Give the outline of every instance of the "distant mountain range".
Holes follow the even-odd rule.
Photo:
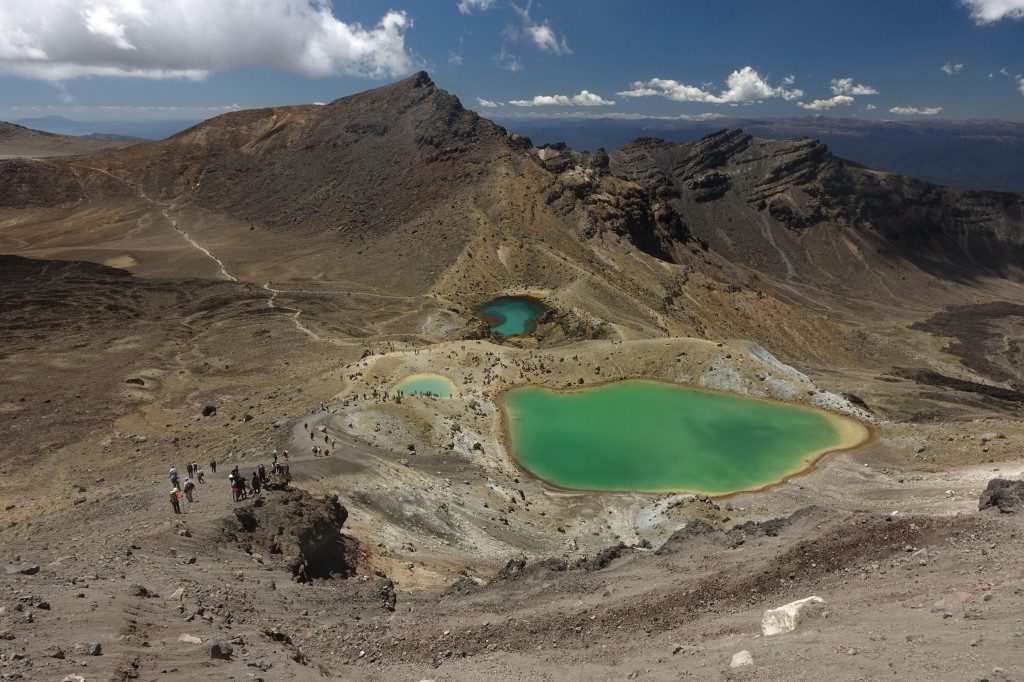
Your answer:
[[[772,139],[814,138],[826,144],[836,155],[875,168],[949,186],[1024,193],[1024,122],[987,120],[967,121],[871,121],[848,118],[800,117],[776,119],[723,118],[705,121],[678,121],[659,119],[631,119],[517,118],[496,116],[492,119],[512,131],[530,138],[537,145],[564,142],[575,149],[593,151],[603,147],[610,152],[639,137],[657,137],[673,142],[691,142],[724,128],[741,128],[758,137]],[[19,125],[52,133],[110,140],[161,140],[197,124],[199,120],[147,121],[78,121],[57,115],[16,120]]]
[[[94,153],[110,149],[122,148],[137,143],[138,139],[103,135],[69,136],[36,130],[13,124],[0,121],[0,159],[21,157],[34,158],[54,157]]]
[[[161,140],[200,122],[197,120],[149,121],[78,121],[57,115],[20,119],[13,122],[28,128],[57,134],[104,139]]]
[[[690,121],[547,118],[493,118],[512,131],[530,138],[536,144],[563,142],[574,148],[593,151],[600,147],[612,151],[639,137],[656,137],[675,142],[691,142],[723,128],[741,128],[758,137],[773,139],[814,138],[826,144],[836,155],[875,168],[949,186],[1024,193],[1024,122],[983,120],[973,121],[921,121],[905,122],[805,117],[777,119],[742,119],[724,118],[707,121]]]

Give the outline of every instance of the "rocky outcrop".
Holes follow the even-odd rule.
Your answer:
[[[1024,481],[996,478],[990,480],[986,488],[982,493],[979,500],[979,511],[995,507],[1002,513],[1015,513],[1019,507],[1024,506]]]
[[[292,490],[257,499],[235,509],[234,516],[224,529],[225,534],[249,553],[269,565],[277,564],[288,570],[297,581],[304,582],[314,579],[347,578],[356,572],[358,545],[355,540],[342,534],[341,529],[348,516],[346,508],[340,504],[336,496],[317,498],[302,490]]]
[[[777,608],[766,610],[762,618],[761,626],[763,636],[770,636],[793,631],[806,619],[820,613],[824,609],[825,603],[821,597],[811,596],[806,598],[789,603]]]
[[[931,273],[952,276],[959,270],[983,270],[1002,275],[1016,272],[1024,254],[1024,202],[1013,194],[956,190],[863,168],[833,155],[826,146],[814,140],[764,140],[730,128],[691,143],[672,143],[654,138],[640,138],[612,154],[609,169],[616,177],[639,185],[652,204],[668,205],[687,227],[685,239],[702,242],[734,263],[791,278],[820,280],[822,270],[835,272],[848,288],[862,272],[890,267],[894,258],[911,261]],[[664,231],[659,232],[657,256],[677,260],[682,253]]]
[[[722,535],[722,531],[703,520],[696,520],[688,523],[682,528],[671,535],[653,554],[663,556],[675,554],[683,550],[686,545],[695,539],[704,536]]]

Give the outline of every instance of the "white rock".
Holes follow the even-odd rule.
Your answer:
[[[796,628],[802,610],[812,604],[825,604],[824,600],[816,595],[807,598],[795,601],[780,607],[765,611],[762,620],[762,630],[764,637],[792,631]]]
[[[192,644],[201,644],[202,640],[198,637],[187,633],[184,633],[179,636],[178,641],[183,643]]]
[[[748,650],[743,650],[733,655],[730,664],[731,669],[753,665],[753,658],[751,654]]]

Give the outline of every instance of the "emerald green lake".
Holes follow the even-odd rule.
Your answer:
[[[422,373],[424,374],[415,374],[405,377],[392,388],[392,393],[402,392],[407,395],[433,395],[445,398],[452,397],[460,393],[454,383],[447,377],[436,374]]]
[[[564,391],[532,386],[510,389],[503,398],[510,452],[526,470],[553,484],[568,488],[611,491],[687,491],[718,495],[757,489],[780,481],[808,466],[826,451],[855,446],[865,441],[869,431],[859,422],[813,408],[693,389],[678,385],[646,380],[629,380]]]
[[[533,298],[525,296],[504,296],[490,301],[478,307],[477,312],[484,321],[488,323],[491,331],[503,336],[517,336],[529,334],[535,326],[536,322],[547,309],[541,302]]]

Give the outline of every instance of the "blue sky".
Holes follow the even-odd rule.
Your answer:
[[[1024,0],[743,0],[689,1],[552,0],[514,3],[507,0],[362,0],[217,0],[4,0],[0,5],[0,119],[52,114],[96,120],[204,118],[233,108],[326,101],[372,87],[422,68],[470,107],[493,116],[553,116],[772,117],[814,114],[871,118],[1024,118]]]

